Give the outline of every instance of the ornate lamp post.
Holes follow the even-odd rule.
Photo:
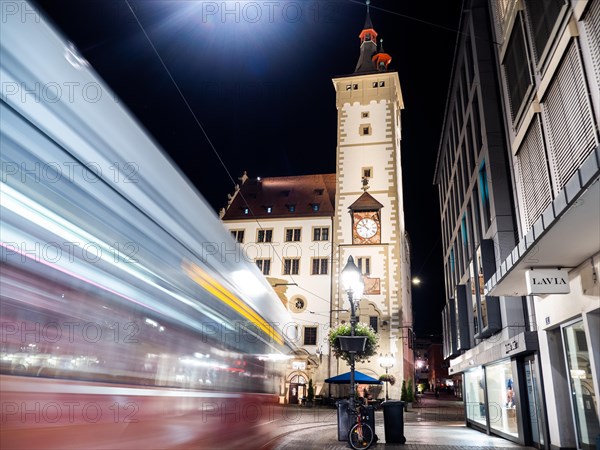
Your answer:
[[[348,296],[351,308],[351,314],[350,318],[351,328],[351,337],[355,338],[355,330],[357,321],[356,312],[356,306],[355,301],[359,301],[362,296],[364,285],[361,273],[355,264],[352,256],[349,256],[348,261],[341,273],[342,286]],[[350,401],[353,405],[355,390],[355,357],[356,349],[354,349],[349,351],[350,355]]]
[[[392,368],[394,365],[394,360],[395,362],[393,355],[389,356],[387,354],[384,356],[380,354],[379,361],[379,365],[383,368],[385,369],[386,377],[388,374],[388,369]],[[389,400],[388,393],[388,381],[386,381],[386,388],[385,397],[386,401]]]

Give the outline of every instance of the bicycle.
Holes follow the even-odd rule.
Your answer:
[[[367,449],[374,443],[375,433],[369,424],[364,421],[363,405],[358,404],[355,409],[350,407],[350,413],[356,416],[356,422],[350,429],[348,435],[348,442],[353,449]]]

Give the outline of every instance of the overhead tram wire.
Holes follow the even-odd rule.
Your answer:
[[[172,75],[149,36],[134,10],[131,6],[128,0],[124,0],[129,9],[158,59],[177,91],[194,120],[197,125],[200,129],[207,141],[235,188],[236,184],[234,179],[216,148],[205,129],[194,112],[179,86]],[[240,189],[239,194],[254,219],[261,230],[265,230],[252,210],[246,199]],[[300,289],[327,303],[331,302],[305,288],[299,286]],[[272,249],[274,254],[282,264],[283,260],[278,253],[275,247],[271,244]],[[290,278],[295,282],[294,277],[290,274]]]

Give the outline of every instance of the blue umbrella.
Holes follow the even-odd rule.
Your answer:
[[[355,371],[355,382],[358,384],[382,384],[382,382],[377,379],[373,378],[358,371]],[[350,384],[350,372],[342,374],[329,378],[325,380],[326,383],[335,384]]]

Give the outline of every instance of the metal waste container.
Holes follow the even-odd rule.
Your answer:
[[[374,435],[375,433],[375,407],[371,405],[367,405],[369,406],[363,406],[362,409],[362,415],[361,419],[363,423],[367,423],[372,428]]]
[[[384,416],[384,426],[386,443],[398,443],[403,444],[407,441],[404,435],[404,419],[403,415],[404,411],[404,402],[400,401],[387,401],[382,403]]]
[[[338,441],[346,441],[348,438],[348,434],[354,418],[348,409],[349,404],[349,400],[340,400],[336,403],[337,409]]]

